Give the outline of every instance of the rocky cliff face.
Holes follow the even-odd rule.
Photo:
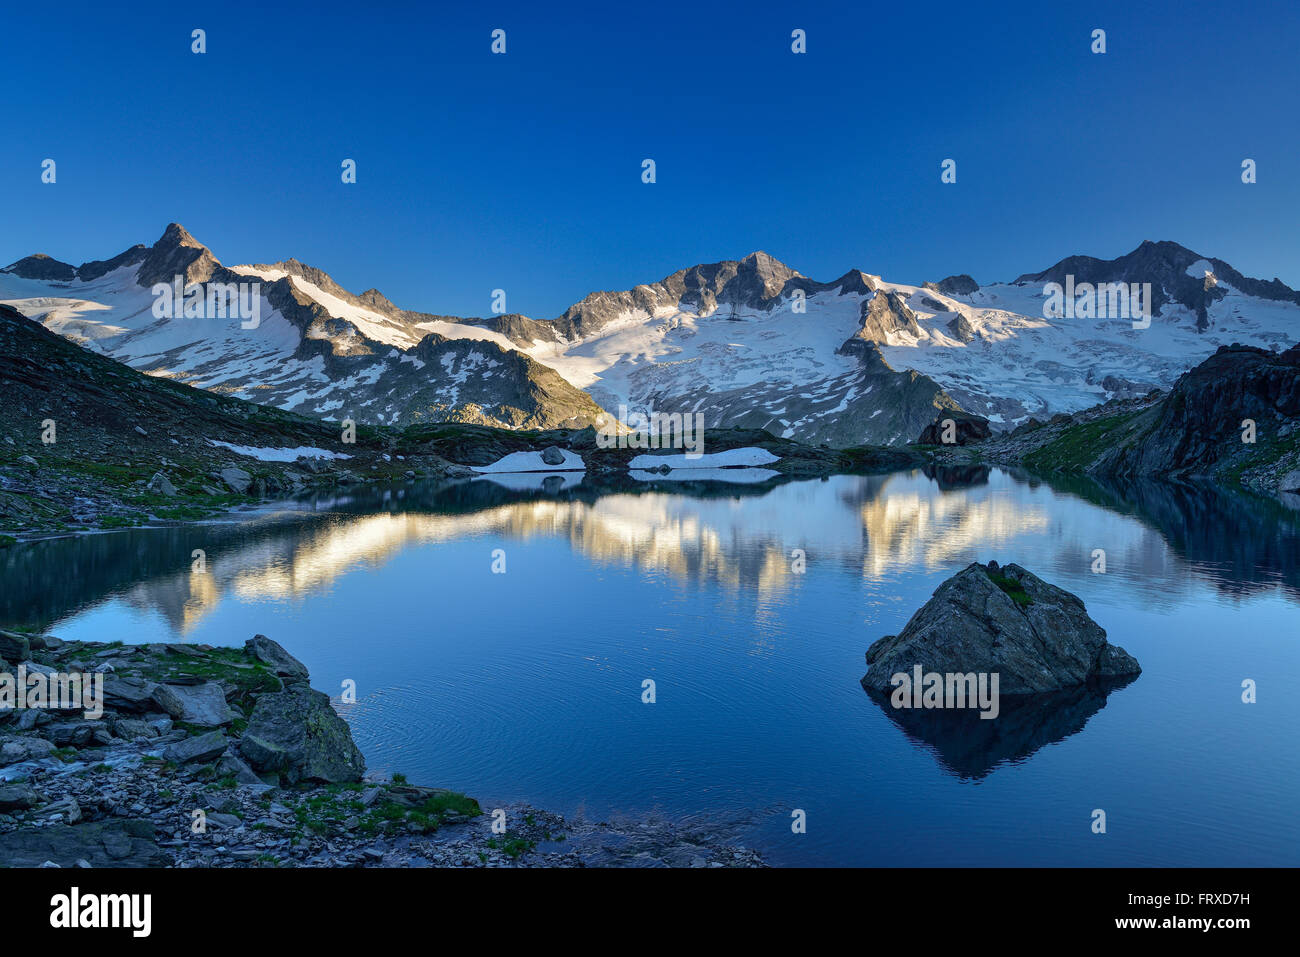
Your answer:
[[[1300,507],[1300,345],[1278,352],[1237,344],[1220,348],[1214,355],[1179,378],[1168,394],[1153,390],[1144,395],[1114,400],[1073,414],[1059,414],[1044,422],[1030,420],[1011,432],[983,441],[979,449],[984,461],[1024,465],[1037,472],[1085,475],[1130,486],[1135,479],[1213,479],[1226,489],[1245,489],[1271,496],[1280,495],[1287,504]]]
[[[1300,345],[1279,354],[1248,346],[1222,347],[1209,359],[1181,377],[1165,399],[1145,413],[1134,424],[1136,433],[1129,441],[1106,450],[1089,470],[1099,474],[1121,476],[1154,475],[1177,476],[1211,474],[1219,464],[1252,457],[1257,450],[1295,446],[1300,422]],[[1254,423],[1253,435],[1246,424],[1247,420]]]

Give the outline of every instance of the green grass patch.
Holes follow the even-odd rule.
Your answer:
[[[535,841],[508,832],[500,838],[491,838],[486,842],[487,846],[501,851],[512,859],[516,859],[524,853],[530,852],[537,846]]]
[[[1010,577],[995,573],[986,571],[990,579],[1019,606],[1023,608],[1033,603],[1033,600],[1018,581]]]
[[[113,529],[137,527],[145,523],[146,517],[137,513],[138,514],[118,515],[110,515],[102,517],[99,524],[101,528],[109,529]]]
[[[1108,449],[1115,445],[1122,431],[1140,412],[1136,411],[1099,419],[1070,427],[1055,439],[1038,449],[1025,455],[1024,464],[1033,470],[1048,471],[1081,472],[1091,465]]]

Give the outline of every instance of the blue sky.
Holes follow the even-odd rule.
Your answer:
[[[300,258],[357,292],[373,286],[407,309],[471,315],[488,313],[492,289],[505,288],[510,310],[548,319],[592,290],[629,288],[692,264],[742,256],[760,247],[817,280],[857,268],[908,283],[967,271],[983,283],[1010,279],[1077,252],[1113,258],[1147,239],[1172,239],[1254,275],[1300,287],[1300,7],[1292,3],[814,3],[494,4],[471,10],[323,2],[309,4],[149,6],[10,5],[0,37],[5,73],[5,149],[0,152],[0,263],[40,250],[74,264],[155,240],[169,221],[181,221],[226,264]],[[1258,183],[1242,185],[1239,168],[1247,156],[1258,161]],[[490,54],[490,32],[507,30],[507,55]],[[340,183],[342,159],[358,161],[358,183]],[[207,30],[208,53],[189,52],[194,27]],[[1107,30],[1107,53],[1090,53],[1092,29]],[[807,30],[807,54],[789,51],[794,28]],[[40,163],[57,161],[57,184],[40,183]],[[957,160],[957,184],[940,183],[940,164]],[[657,161],[657,183],[640,182],[645,157]]]

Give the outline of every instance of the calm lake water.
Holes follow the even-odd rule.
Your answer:
[[[310,667],[314,686],[338,697],[345,680],[356,681],[358,703],[338,703],[372,769],[469,792],[487,807],[514,800],[590,818],[654,815],[720,821],[779,864],[905,865],[1300,865],[1300,627],[1300,542],[1296,514],[1203,491],[1144,486],[1120,495],[1100,487],[1054,488],[1000,471],[975,471],[734,484],[661,482],[617,489],[529,476],[359,492],[257,513],[241,521],[48,541],[0,550],[0,623],[42,628],[67,639],[239,644],[257,632],[275,638]],[[1139,659],[1144,673],[1127,686],[984,722],[903,727],[860,688],[868,644],[899,629],[939,583],[971,561],[1015,562],[1080,596],[1111,639]],[[209,573],[191,573],[191,551],[205,549]],[[1258,682],[1258,704],[1242,703],[1242,681]],[[1091,833],[1093,809],[1106,810],[1107,834]],[[807,833],[791,833],[791,810],[806,811]],[[1106,549],[1107,573],[1090,571],[1095,548]],[[656,682],[657,702],[642,703],[643,680]],[[792,550],[805,550],[806,573],[792,571]],[[495,549],[504,550],[506,573],[492,573]]]

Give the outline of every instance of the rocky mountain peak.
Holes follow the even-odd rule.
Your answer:
[[[42,253],[37,253],[20,259],[6,267],[3,271],[23,278],[50,281],[68,281],[76,277],[76,269],[68,263],[62,262]]]
[[[144,257],[137,274],[137,284],[151,288],[154,284],[171,282],[176,275],[183,275],[185,283],[206,282],[221,265],[208,248],[198,241],[181,224],[173,222],[169,224],[162,235]]]

